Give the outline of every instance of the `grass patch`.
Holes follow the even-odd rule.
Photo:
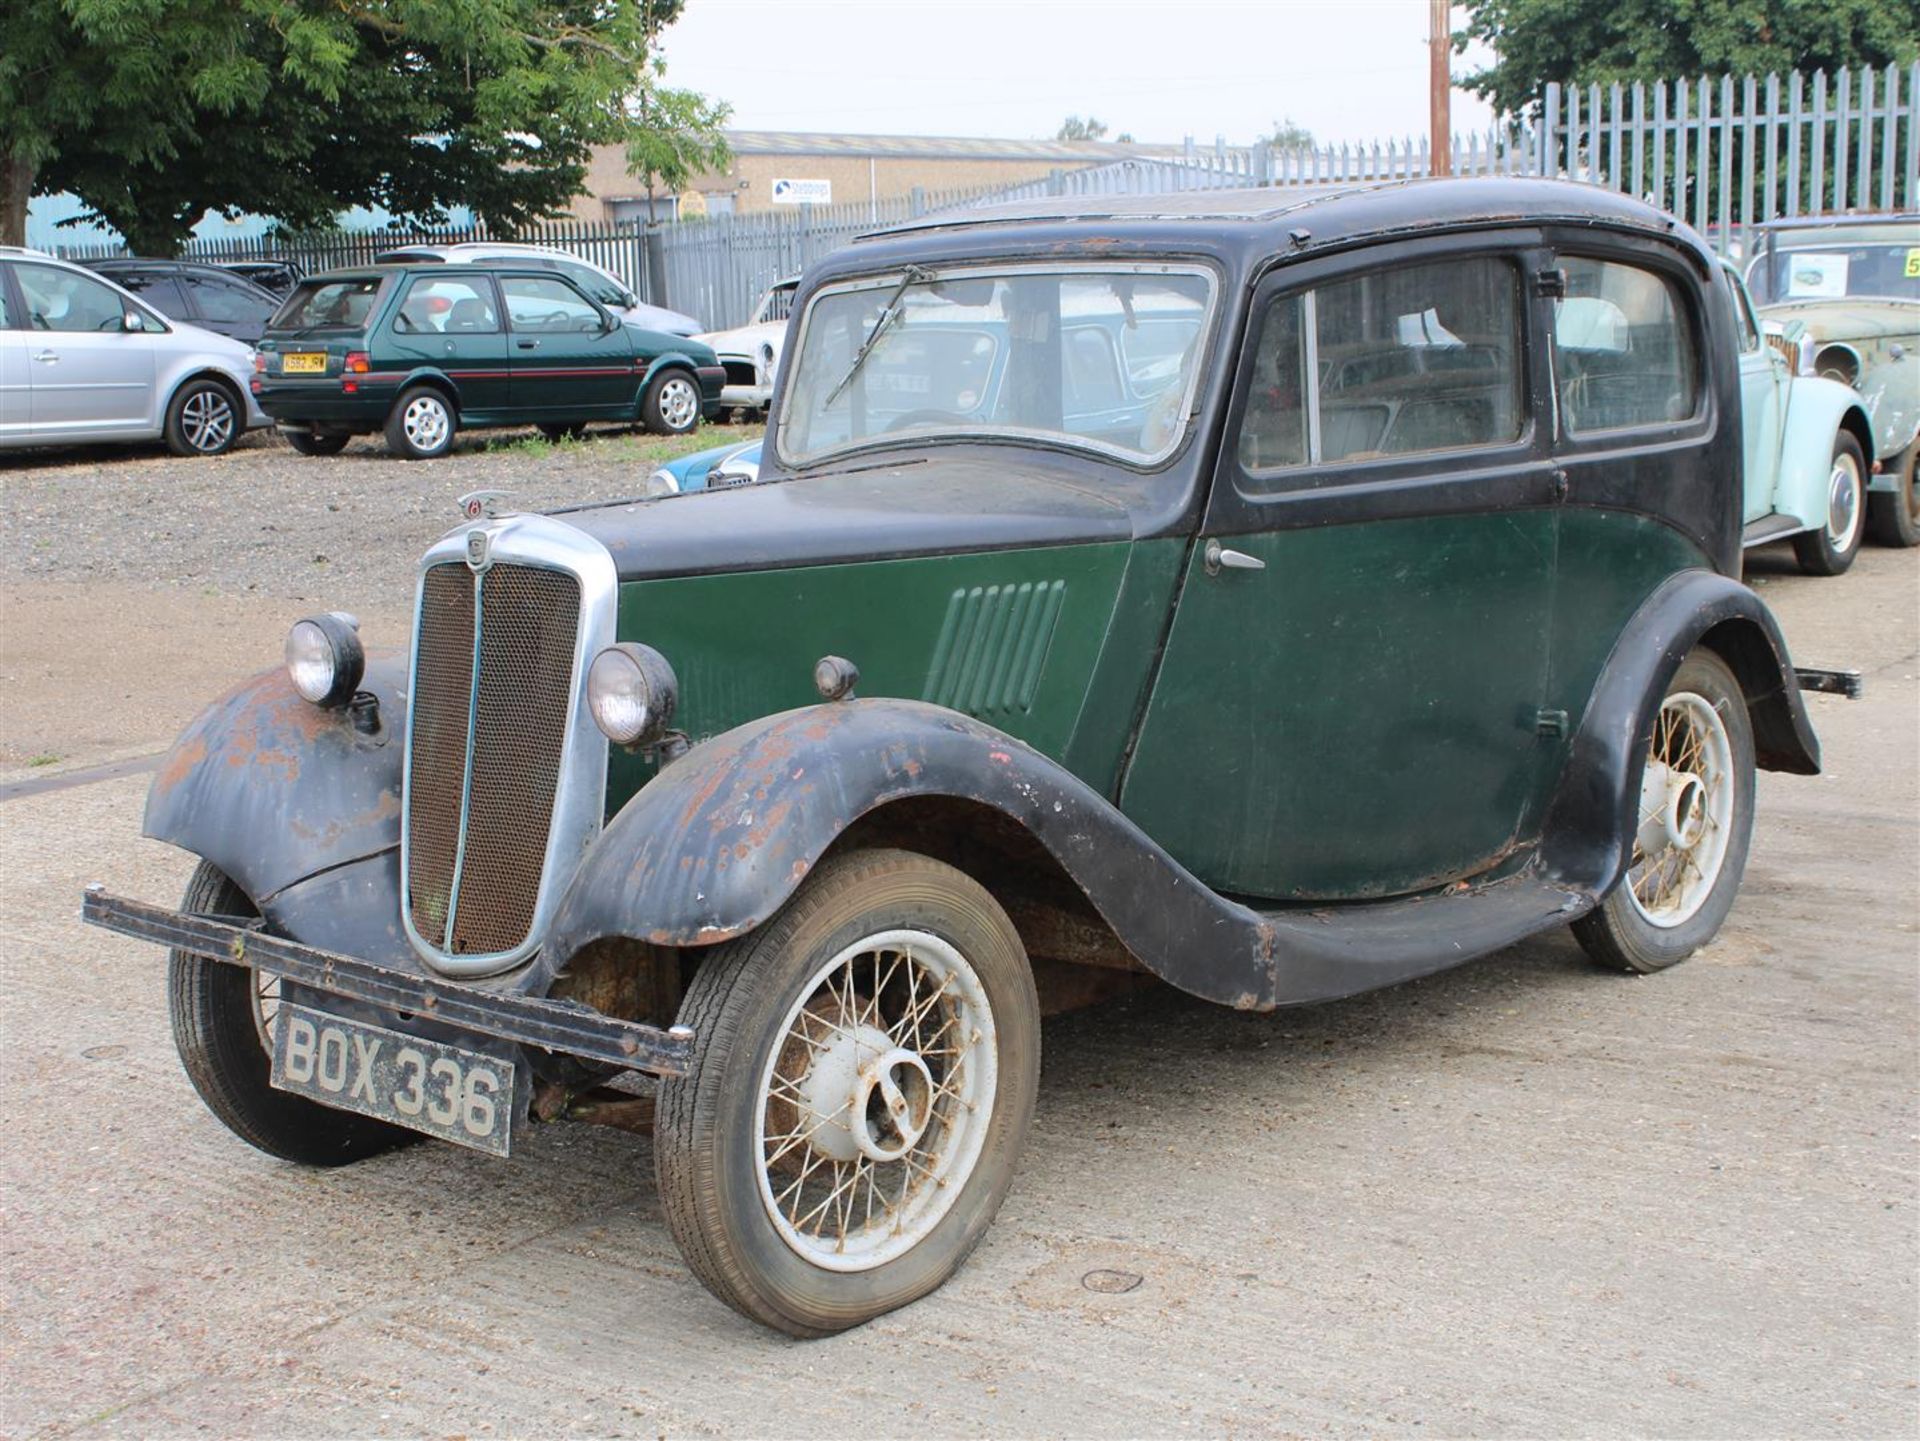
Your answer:
[[[63,758],[55,753],[42,753],[29,758],[27,762],[28,767],[39,768],[49,766],[57,763]]]
[[[721,446],[756,439],[765,432],[763,423],[740,425],[704,425],[687,435],[670,438],[636,430],[595,430],[581,437],[566,436],[554,442],[539,434],[505,437],[486,443],[488,453],[505,453],[537,460],[559,454],[576,454],[626,464],[655,466],[678,457]]]

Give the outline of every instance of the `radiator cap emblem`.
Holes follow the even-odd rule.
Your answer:
[[[499,515],[498,503],[507,497],[507,492],[500,490],[478,490],[459,497],[458,503],[463,518],[470,521]]]
[[[490,535],[485,529],[476,529],[468,532],[466,538],[466,562],[472,571],[479,572],[484,571],[490,564]]]

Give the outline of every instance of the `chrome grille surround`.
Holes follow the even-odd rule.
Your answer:
[[[614,641],[619,579],[610,553],[597,541],[555,517],[510,515],[468,523],[445,535],[425,552],[419,566],[409,671],[407,748],[404,754],[401,838],[401,919],[410,943],[432,969],[450,977],[479,978],[514,969],[537,951],[576,866],[602,826],[609,745],[591,718],[585,698],[585,675],[593,655]],[[441,936],[429,940],[415,924],[412,890],[414,831],[414,737],[421,662],[421,618],[434,568],[451,565],[474,580],[469,556],[484,556],[483,569],[506,566],[561,573],[578,585],[578,621],[567,673],[568,695],[545,851],[526,937],[510,948],[478,954],[455,954]],[[473,755],[462,737],[462,787],[470,788]],[[479,622],[484,635],[485,604],[482,598]],[[438,835],[430,823],[422,839]]]

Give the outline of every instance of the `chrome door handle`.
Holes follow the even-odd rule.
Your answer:
[[[49,364],[57,363],[59,357],[57,353],[50,351],[43,351],[34,355],[33,359],[37,362]]]
[[[1217,539],[1212,539],[1207,542],[1203,555],[1205,569],[1209,575],[1216,575],[1223,569],[1231,569],[1257,571],[1266,569],[1266,562],[1254,556],[1235,550],[1223,547]]]

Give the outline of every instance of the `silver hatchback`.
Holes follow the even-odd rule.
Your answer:
[[[194,326],[168,320],[122,288],[82,268],[32,250],[0,246],[0,449],[73,443],[163,440],[176,455],[218,455],[229,449],[246,430],[270,424],[249,393],[254,357],[249,346]]]

